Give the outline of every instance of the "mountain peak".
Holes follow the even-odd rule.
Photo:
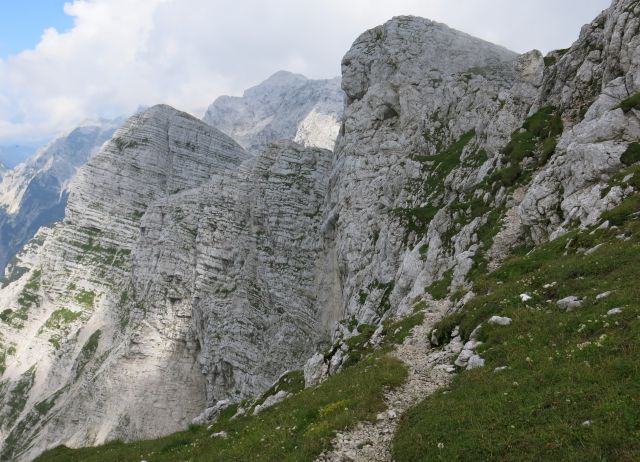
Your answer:
[[[428,19],[414,16],[396,16],[384,24],[368,30],[359,36],[342,60],[343,88],[350,99],[360,99],[371,85],[391,80],[400,81],[411,81],[428,72],[451,74],[463,72],[469,69],[502,66],[507,65],[515,59],[517,54],[505,48],[469,35]]]
[[[218,98],[209,107],[203,119],[207,123],[219,129],[232,137],[248,150],[254,153],[258,152],[271,142],[283,139],[294,139],[304,145],[332,149],[339,130],[339,120],[342,112],[343,98],[339,79],[321,80],[312,80],[300,74],[296,74],[286,71],[278,71],[263,82],[245,91],[242,97],[223,96]]]

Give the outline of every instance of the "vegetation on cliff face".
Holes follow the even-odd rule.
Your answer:
[[[465,339],[481,323],[479,339],[484,343],[477,349],[486,361],[486,367],[458,374],[450,388],[434,394],[405,415],[395,436],[393,450],[396,461],[473,460],[563,460],[567,461],[606,460],[632,461],[640,458],[640,362],[640,286],[636,283],[640,278],[640,194],[636,193],[602,217],[613,225],[607,229],[576,230],[525,255],[515,256],[494,273],[478,277],[474,284],[479,295],[465,306],[464,310],[442,320],[437,328],[444,342],[457,325]],[[560,309],[556,302],[569,296],[582,298],[582,305],[571,312]],[[507,316],[514,320],[510,326],[491,325],[486,322],[492,315]],[[527,294],[532,298],[523,303],[521,294]],[[637,178],[640,168],[629,169]]]

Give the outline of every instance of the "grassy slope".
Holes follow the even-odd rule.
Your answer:
[[[446,337],[457,324],[465,337],[479,324],[493,315],[510,316],[514,323],[506,327],[483,325],[480,338],[484,343],[478,350],[486,360],[486,367],[459,374],[449,389],[438,392],[415,407],[404,416],[392,444],[396,461],[483,461],[498,460],[521,461],[557,460],[568,461],[640,461],[640,286],[640,194],[636,193],[604,217],[620,227],[609,230],[574,232],[547,244],[526,255],[513,257],[499,270],[475,281],[480,294],[466,306],[464,311],[441,321],[438,332]],[[572,312],[562,312],[554,302],[569,295],[588,297],[582,307]],[[589,256],[577,250],[604,244]],[[607,310],[621,306],[622,314],[607,316]],[[632,183],[640,182],[640,167],[635,167]],[[525,304],[518,296],[524,292],[534,298]],[[596,295],[611,290],[609,297],[596,301]],[[506,370],[494,372],[495,367],[508,366]],[[544,289],[544,285],[556,282],[555,286]]]
[[[47,452],[38,458],[37,462],[87,462],[108,461],[131,462],[194,461],[313,461],[323,450],[328,448],[335,432],[351,427],[360,421],[372,419],[385,408],[383,397],[385,390],[398,386],[406,380],[407,370],[401,361],[386,355],[395,345],[402,342],[410,332],[412,327],[422,322],[423,314],[418,312],[402,320],[385,324],[386,335],[380,348],[373,350],[366,344],[373,329],[361,329],[364,333],[351,339],[350,365],[341,373],[331,377],[317,387],[302,390],[301,376],[299,372],[289,374],[289,384],[278,388],[293,392],[293,396],[278,405],[268,409],[256,416],[246,416],[231,420],[237,406],[225,410],[219,421],[209,429],[204,426],[192,426],[187,430],[160,439],[127,443],[115,442],[103,446],[73,450],[62,446]],[[228,439],[211,438],[212,434],[221,431],[228,432]],[[276,392],[275,387],[264,395]]]

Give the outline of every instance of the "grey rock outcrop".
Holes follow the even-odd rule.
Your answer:
[[[9,391],[29,379],[28,386],[23,386],[20,407],[1,399],[3,458],[28,458],[60,440],[74,446],[98,443],[107,439],[160,435],[184,426],[206,407],[206,384],[197,361],[197,345],[191,322],[191,312],[174,305],[170,294],[157,306],[134,284],[136,244],[143,229],[139,226],[147,208],[169,196],[193,189],[217,174],[236,169],[249,155],[230,138],[192,117],[165,106],[158,106],[132,117],[77,175],[72,186],[64,222],[51,229],[43,229],[37,238],[19,256],[9,275],[14,281],[2,290],[2,318],[3,382]],[[34,404],[48,402],[46,416]],[[149,272],[157,267],[149,261]]]
[[[620,202],[625,194],[617,186],[605,192],[606,186],[602,180],[621,168],[619,159],[629,143],[640,139],[640,123],[635,109],[625,113],[619,106],[621,102],[640,91],[640,4],[627,0],[615,0],[610,7],[591,23],[584,26],[578,39],[571,48],[559,54],[551,54],[555,63],[546,69],[541,93],[537,105],[553,105],[559,107],[568,126],[559,140],[555,155],[544,169],[534,178],[517,212],[524,227],[529,227],[535,243],[561,234],[573,223],[587,225],[594,224],[602,212]]]
[[[312,80],[300,75],[281,70],[260,84],[245,91],[242,97],[220,96],[208,109],[203,120],[232,137],[250,152],[258,153],[271,142],[287,139],[295,141],[305,146],[332,149],[339,130],[339,123],[342,112],[344,95],[340,88],[340,79]]]
[[[254,156],[218,130],[165,106],[154,107],[130,120],[75,178],[63,224],[42,231],[23,250],[9,272],[11,282],[0,291],[4,386],[9,390],[27,390],[23,408],[17,410],[5,399],[0,406],[5,454],[27,458],[58,442],[73,446],[156,436],[179,428],[223,400],[235,401],[263,393],[286,370],[305,368],[305,383],[312,384],[337,371],[349,353],[344,341],[360,323],[374,324],[409,311],[430,293],[469,289],[469,271],[496,267],[516,244],[541,242],[559,235],[570,225],[596,223],[600,213],[621,201],[631,187],[606,187],[609,175],[621,169],[620,154],[638,133],[637,111],[616,108],[623,99],[638,91],[637,29],[640,4],[629,0],[620,0],[586,29],[570,49],[544,57],[535,51],[520,56],[427,19],[400,16],[361,35],[343,60],[344,120],[333,152],[285,141],[270,144]],[[267,85],[246,92],[252,98],[222,100],[206,119],[244,136],[242,142],[254,150],[276,137],[291,137],[307,114],[306,97],[297,115],[280,120],[274,107],[296,103],[292,95],[309,83],[301,77],[281,74]],[[475,337],[465,344],[458,329],[442,350],[464,368],[483,366]],[[34,415],[34,405],[47,401],[45,419]],[[521,294],[522,302],[536,302],[538,294]],[[317,353],[332,344],[333,358]],[[252,109],[261,94],[269,104]]]

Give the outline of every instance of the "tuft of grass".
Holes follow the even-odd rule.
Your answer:
[[[640,249],[640,196],[636,193],[602,218],[614,221],[618,229],[574,231],[527,254],[513,257],[494,273],[477,276],[476,289],[480,294],[466,305],[463,311],[450,315],[436,326],[443,341],[457,325],[464,339],[481,322],[480,340],[484,342],[477,351],[487,360],[485,368],[462,372],[456,376],[450,388],[436,393],[413,408],[403,417],[393,441],[393,454],[396,461],[502,460],[517,461],[557,460],[569,461],[600,460],[632,461],[640,459],[640,405],[640,364],[637,359],[640,352]],[[585,297],[584,306],[570,313],[558,309],[556,301],[569,295]],[[495,326],[485,323],[491,315],[509,316],[514,320],[510,326]],[[586,255],[578,250],[592,247],[603,244],[596,252]],[[526,292],[534,298],[525,304],[518,296]],[[612,307],[622,307],[622,314],[606,315]],[[612,291],[609,297],[596,301],[596,294]],[[508,366],[506,370],[494,372],[495,367]]]
[[[450,270],[445,272],[441,278],[433,283],[427,288],[424,290],[428,293],[436,300],[441,300],[447,297],[452,280],[452,271]]]
[[[626,150],[621,156],[620,160],[624,165],[629,166],[635,163],[640,162],[640,143],[634,143],[630,143]]]
[[[86,366],[94,356],[98,348],[100,339],[102,332],[99,328],[93,333],[85,343],[82,348],[76,360],[75,371],[76,369],[76,379],[78,378]]]
[[[640,92],[639,92],[626,99],[619,104],[616,108],[620,108],[626,113],[634,109],[640,109]]]
[[[40,304],[41,300],[39,293],[42,273],[41,270],[35,270],[32,274],[19,295],[17,301],[18,305],[18,309],[5,308],[0,314],[0,320],[16,328],[22,328],[24,321],[28,319],[28,313],[32,308],[36,307]]]
[[[470,130],[444,150],[433,156],[425,156],[417,155],[412,158],[423,164],[422,169],[426,174],[426,179],[415,184],[416,189],[413,193],[428,205],[419,207],[397,208],[390,212],[397,217],[405,229],[405,241],[411,232],[421,236],[425,234],[431,221],[440,208],[436,202],[445,191],[444,182],[447,176],[457,167],[461,164],[461,157],[466,147],[476,135],[475,130]],[[487,155],[484,151],[478,154],[480,160]]]
[[[6,405],[0,414],[0,427],[10,427],[15,421],[23,410],[26,404],[28,398],[28,394],[35,381],[35,376],[36,372],[35,367],[32,367],[24,373],[7,395]]]
[[[75,296],[75,301],[89,309],[93,309],[96,295],[93,291],[88,291],[81,289]]]
[[[80,317],[82,313],[73,311],[66,308],[60,308],[52,313],[48,320],[44,324],[44,328],[49,329],[62,329]]]

